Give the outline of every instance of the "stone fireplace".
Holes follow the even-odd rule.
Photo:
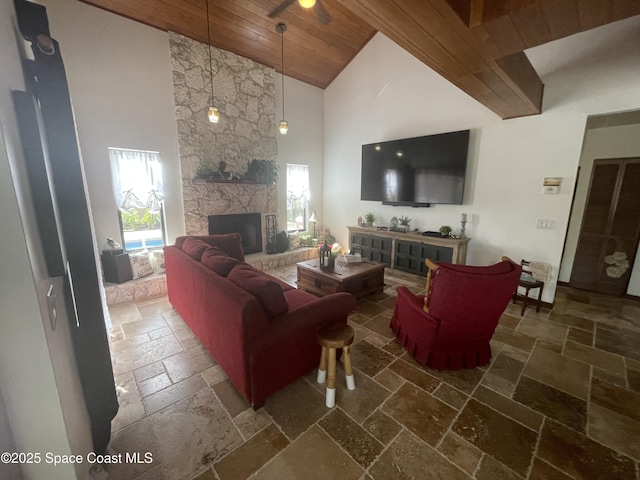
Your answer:
[[[220,123],[214,125],[208,121],[206,113],[211,100],[210,89],[209,57],[207,45],[173,32],[169,32],[181,171],[186,235],[205,235],[209,233],[209,217],[242,214],[258,214],[261,219],[259,229],[262,248],[266,247],[265,214],[277,215],[277,186],[246,183],[241,178],[253,159],[275,160],[277,156],[276,118],[275,111],[276,99],[274,69],[229,52],[211,46],[213,83],[216,105],[221,113]],[[223,171],[240,180],[221,181],[216,183],[198,178],[198,168],[201,164],[217,169],[224,165]]]

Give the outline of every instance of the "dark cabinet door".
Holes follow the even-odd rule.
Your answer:
[[[379,237],[375,236],[371,236],[371,260],[383,263],[387,266],[391,268],[392,246],[392,240],[389,238]]]
[[[351,244],[360,244],[362,253],[361,254],[363,259],[379,262],[383,263],[390,267],[391,266],[392,248],[392,239],[364,234],[351,234]]]
[[[410,273],[418,274],[420,270],[420,264],[424,262],[422,255],[422,244],[420,243],[403,241],[396,241],[396,247],[394,267],[396,269]]]
[[[453,248],[447,247],[423,244],[422,247],[422,261],[419,266],[418,275],[426,276],[428,272],[424,259],[428,258],[435,262],[440,262],[451,263],[453,258]]]
[[[369,235],[355,234],[355,233],[351,235],[351,245],[356,244],[360,245],[361,249],[361,254],[362,258],[367,260],[371,260],[371,238]]]

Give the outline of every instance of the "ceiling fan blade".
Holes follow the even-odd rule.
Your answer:
[[[283,0],[275,9],[271,11],[268,15],[269,18],[275,18],[280,15],[283,11],[293,4],[296,0]]]
[[[320,0],[317,0],[317,1],[314,8],[316,14],[320,22],[325,25],[331,22],[332,19]]]

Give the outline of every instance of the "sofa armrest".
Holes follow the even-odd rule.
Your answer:
[[[327,323],[341,322],[345,323],[350,312],[354,310],[356,306],[355,297],[349,293],[341,292],[318,298],[276,317],[271,318],[268,329],[256,339],[254,347],[259,349],[263,346],[271,346],[276,342],[281,345],[285,345],[288,338],[294,338],[301,334],[312,334],[314,341],[317,328]]]
[[[270,319],[268,328],[252,340],[251,344],[246,346],[245,350],[249,356],[250,371],[252,391],[252,405],[259,405],[270,395],[299,378],[317,366],[320,358],[320,347],[317,340],[316,329],[327,323],[346,323],[348,315],[356,306],[355,298],[350,293],[339,293],[320,298],[316,298],[305,292],[298,292],[309,296],[309,300],[299,297],[297,304],[289,312]]]

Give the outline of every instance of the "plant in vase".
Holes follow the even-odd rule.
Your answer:
[[[409,225],[412,219],[405,216],[400,216],[398,220],[399,224],[399,227],[398,227],[400,231],[405,232],[409,230]]]
[[[364,222],[363,226],[368,227],[373,227],[374,223],[377,219],[376,215],[374,213],[370,212],[364,215]]]
[[[201,162],[198,166],[196,172],[197,177],[203,179],[207,179],[213,176],[216,171],[213,165],[209,162]]]
[[[441,226],[439,229],[440,234],[444,237],[446,237],[450,236],[452,229],[450,226]]]
[[[245,174],[245,178],[255,183],[270,185],[275,185],[278,178],[278,164],[273,160],[262,160],[254,159],[249,163],[247,171]]]

